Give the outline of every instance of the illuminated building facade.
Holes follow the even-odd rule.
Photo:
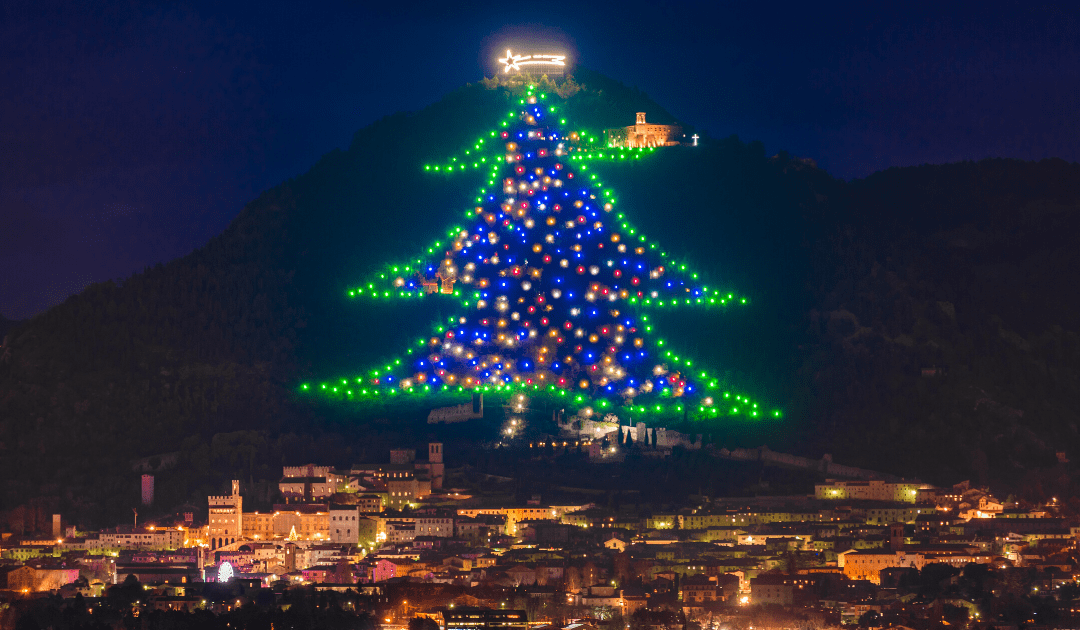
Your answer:
[[[426,516],[417,518],[415,527],[417,536],[428,536],[448,538],[453,537],[455,532],[454,519],[452,516]]]
[[[412,505],[422,496],[426,496],[428,493],[421,494],[420,481],[411,470],[389,470],[386,481],[389,505],[392,509],[399,510]]]
[[[140,548],[144,549],[171,550],[183,547],[185,535],[183,530],[168,528],[143,528],[119,527],[114,531],[104,531],[99,534],[100,548],[114,550]]]
[[[285,467],[283,477],[279,482],[279,490],[287,502],[300,501],[314,501],[323,500],[344,488],[348,479],[343,475],[335,473],[327,466],[308,465],[296,467]]]
[[[270,540],[274,538],[274,529],[275,513],[269,513],[251,512],[249,513],[244,513],[242,521],[243,529],[243,538],[247,540]]]
[[[328,535],[330,542],[342,544],[354,545],[358,544],[359,536],[359,527],[360,513],[356,506],[331,506],[328,512]]]
[[[682,132],[681,126],[673,125],[652,124],[646,122],[646,112],[637,112],[635,124],[630,126],[605,130],[607,147],[634,148],[647,148],[679,145]]]
[[[910,482],[890,483],[880,480],[858,481],[826,480],[825,484],[815,484],[815,495],[816,499],[837,500],[865,500],[899,502],[916,503],[920,490],[925,490],[931,487],[925,484]]]
[[[367,464],[355,465],[349,473],[350,477],[355,479],[366,489],[379,488],[381,492],[371,493],[375,495],[382,494],[381,490],[385,484],[385,500],[381,506],[375,506],[373,502],[364,506],[362,512],[378,512],[384,508],[399,509],[414,505],[418,501],[429,496],[433,487],[441,489],[445,472],[442,443],[429,443],[427,461],[417,461],[415,449],[394,449],[390,451],[391,464]]]
[[[526,612],[522,610],[497,610],[465,607],[444,611],[445,630],[488,630],[492,629],[509,630],[526,630],[528,626]]]
[[[279,537],[288,539],[294,537],[299,540],[328,540],[330,531],[330,524],[328,504],[305,504],[303,505],[275,505],[275,509],[273,521],[273,534],[275,538]]]
[[[209,508],[208,533],[212,550],[236,542],[243,537],[242,519],[243,521],[242,500],[239,490],[239,480],[232,480],[232,494],[227,496],[208,496]]]
[[[990,564],[995,556],[991,553],[983,552],[974,546],[962,545],[924,545],[916,547],[906,547],[900,550],[850,550],[838,554],[837,562],[844,575],[853,580],[867,580],[875,584],[881,584],[881,570],[897,567],[910,567],[921,571],[925,565],[932,563],[947,564],[957,568],[964,568],[968,563]]]
[[[360,513],[378,513],[383,511],[388,501],[388,497],[386,493],[378,494],[367,494],[356,497],[356,505]]]

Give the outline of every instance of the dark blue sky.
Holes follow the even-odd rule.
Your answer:
[[[851,179],[888,167],[994,157],[1079,159],[1080,75],[1077,11],[1069,5],[1030,3],[876,3],[677,3],[407,3],[396,4],[244,2],[173,3],[106,0],[54,3],[9,0],[0,6],[0,312],[19,319],[41,311],[94,281],[126,276],[144,266],[185,254],[219,232],[258,192],[309,168],[324,152],[347,145],[354,131],[396,111],[418,109],[494,70],[493,58],[504,45],[547,40],[567,46],[576,61],[649,93],[678,117],[720,137],[732,134],[810,158],[839,178]]]

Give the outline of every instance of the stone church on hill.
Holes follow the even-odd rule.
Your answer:
[[[682,129],[678,126],[646,123],[646,112],[637,112],[636,117],[636,123],[629,126],[605,130],[606,140],[606,146],[614,148],[643,148],[679,145],[682,137]]]

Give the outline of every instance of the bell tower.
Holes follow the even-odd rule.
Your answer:
[[[433,489],[441,489],[443,486],[444,476],[443,443],[429,443],[428,448],[428,464],[431,481],[431,485]]]

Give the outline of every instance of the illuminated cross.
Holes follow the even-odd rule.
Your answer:
[[[693,146],[698,146],[699,135],[695,133],[692,137],[693,143],[692,147]]]

